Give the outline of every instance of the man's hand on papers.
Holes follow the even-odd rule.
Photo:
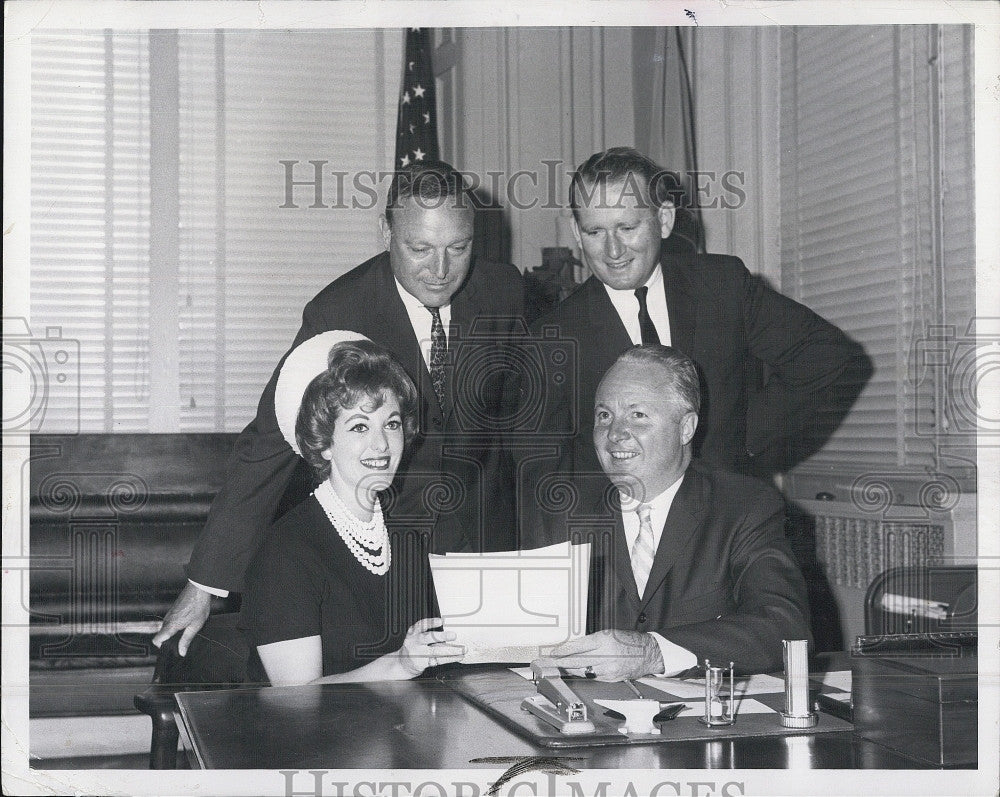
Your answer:
[[[465,648],[460,645],[447,644],[457,638],[453,632],[440,630],[430,630],[442,626],[442,618],[423,618],[411,626],[398,653],[399,662],[407,678],[415,677],[423,672],[426,668],[459,661],[465,655]]]
[[[659,646],[649,633],[611,629],[601,631],[563,643],[552,650],[547,658],[537,660],[563,668],[574,675],[591,676],[603,681],[618,681],[637,678],[663,671],[663,661]]]
[[[158,632],[152,639],[153,644],[158,647],[179,631],[184,630],[178,645],[178,651],[181,656],[186,655],[189,645],[208,619],[211,606],[211,594],[188,582],[165,617]]]

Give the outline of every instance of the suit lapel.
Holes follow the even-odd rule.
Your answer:
[[[589,328],[593,333],[593,342],[600,354],[602,360],[607,360],[609,366],[623,351],[631,346],[631,339],[617,311],[611,301],[603,284],[596,277],[592,276],[584,283],[584,290],[588,291],[587,298]]]
[[[612,562],[603,561],[598,565],[607,572],[607,568],[612,568],[614,572],[613,583],[618,585],[620,592],[624,594],[629,603],[632,613],[639,612],[640,601],[631,565],[630,554],[626,540],[622,518],[622,512],[619,492],[608,483],[600,498],[597,498],[591,508],[591,517],[613,517],[614,529],[610,554]],[[617,595],[609,595],[611,602],[609,609],[614,616],[613,608]],[[603,580],[609,580],[602,572]]]
[[[461,346],[462,340],[469,341],[472,336],[472,329],[478,318],[476,300],[478,293],[477,281],[475,277],[475,263],[473,262],[465,282],[452,298],[451,305],[451,318],[448,331],[448,360],[449,366],[446,371],[446,394],[448,398],[444,416],[446,423],[450,418],[456,403],[456,387],[454,378],[459,366],[458,354],[463,351],[470,351],[468,346]],[[484,318],[484,322],[489,322],[489,318]],[[494,331],[490,329],[481,332]]]
[[[630,552],[627,544],[620,507],[615,513],[615,520],[616,526],[614,548],[614,564],[618,583],[622,586],[622,590],[630,603],[634,611],[638,611],[641,605],[641,598],[638,593],[635,577],[631,564]]]
[[[708,503],[704,494],[705,487],[703,477],[690,467],[686,473],[669,510],[651,568],[642,603],[647,602],[656,592],[706,516],[708,508]]]
[[[676,256],[664,255],[660,257],[663,274],[663,284],[668,311],[671,340],[671,345],[689,356],[692,355],[697,313],[697,298],[692,292],[686,277],[678,266]]]
[[[375,295],[369,306],[376,308],[375,314],[378,318],[376,339],[384,345],[398,360],[417,386],[423,402],[419,419],[421,430],[426,430],[426,420],[439,412],[433,386],[408,314],[400,296],[386,255],[384,262],[380,264],[377,274]]]
[[[579,386],[577,416],[582,422],[593,418],[593,401],[599,381],[620,355],[632,346],[632,342],[618,313],[611,301],[603,284],[593,275],[584,284],[582,289],[587,291],[586,302],[588,322],[584,336],[578,342],[577,354],[578,382]],[[582,404],[585,397],[589,397],[591,403],[587,407]]]
[[[620,317],[601,282],[592,275],[583,286],[588,292],[589,327],[600,358],[597,370],[602,374],[618,356],[633,344]],[[671,345],[690,356],[692,352],[697,316],[697,296],[692,291],[686,276],[678,266],[676,257],[664,255],[661,259],[663,274],[663,286],[668,311]]]

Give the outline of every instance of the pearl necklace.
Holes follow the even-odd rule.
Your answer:
[[[327,479],[313,493],[330,521],[351,552],[360,564],[376,575],[383,575],[388,571],[391,560],[391,548],[379,500],[375,501],[372,520],[367,522],[360,520],[337,494]]]

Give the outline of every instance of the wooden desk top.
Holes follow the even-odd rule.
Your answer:
[[[472,758],[547,755],[575,757],[571,765],[578,769],[698,769],[721,768],[772,769],[921,769],[920,764],[845,731],[806,736],[687,741],[658,744],[553,750],[536,747],[500,725],[441,682],[430,680],[379,683],[239,689],[176,694],[181,713],[202,767],[234,769],[437,769],[496,768],[497,764],[472,764]]]

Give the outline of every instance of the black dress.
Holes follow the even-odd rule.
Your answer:
[[[352,670],[399,649],[412,622],[433,614],[426,536],[415,531],[389,530],[393,556],[387,574],[380,576],[370,572],[353,556],[315,497],[311,496],[273,524],[246,574],[242,598],[241,623],[247,634],[252,653],[248,675],[253,681],[267,681],[255,651],[258,645],[319,635],[322,642],[322,672],[323,676]]]

